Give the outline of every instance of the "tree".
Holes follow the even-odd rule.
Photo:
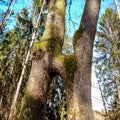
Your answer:
[[[14,92],[16,88],[16,86],[20,77],[20,74],[22,70],[22,65],[23,67],[25,57],[29,48],[30,41],[32,32],[33,32],[33,22],[34,24],[32,17],[27,9],[28,8],[23,8],[16,16],[16,18],[14,18],[16,21],[15,28],[11,30],[8,31],[8,30],[5,31],[0,39],[0,89],[1,93],[0,100],[0,118],[3,119],[8,119],[9,112],[10,110],[11,102],[13,98]],[[20,89],[19,97],[17,103],[16,112],[18,114],[21,101],[21,99],[24,93],[24,87],[29,75],[31,64],[31,59],[29,59],[27,66],[27,68],[24,75],[24,79],[21,90]],[[36,36],[36,39],[40,38],[43,33],[42,33],[44,28],[39,26],[39,30]],[[40,24],[43,24],[44,19],[41,22],[40,20]],[[35,7],[34,5],[34,9],[37,9]],[[32,10],[34,11],[36,10]],[[16,117],[15,119],[17,119]]]
[[[7,31],[3,34],[3,38],[0,39],[0,60],[0,71],[1,69],[0,76],[0,83],[1,81],[0,87],[1,93],[0,100],[1,98],[0,113],[1,111],[0,115],[2,116],[2,119],[8,119],[9,110],[10,106],[14,91],[15,91],[16,87],[16,85],[20,76],[20,74],[19,74],[21,71],[23,62],[27,51],[29,47],[29,46],[30,30],[31,29],[27,28],[31,23],[28,22],[30,22],[28,16],[27,10],[25,9],[23,9],[21,13],[17,15],[17,20],[16,25],[14,29],[10,31]],[[27,64],[27,69],[26,73],[24,77],[24,81],[25,81],[22,86],[22,88],[20,95],[21,96],[23,95],[23,87],[25,84],[27,78],[28,80],[28,75],[31,63],[30,64],[30,60],[28,66]],[[24,19],[26,19],[26,23],[25,25],[25,20],[24,22],[20,20],[20,19],[23,14],[24,14]],[[18,97],[20,98],[22,97]]]
[[[46,25],[45,30],[40,42],[35,43],[33,47],[32,66],[30,75],[27,83],[26,90],[22,103],[21,110],[19,116],[19,120],[24,120],[28,119],[35,120],[45,120],[46,103],[47,99],[47,94],[49,90],[50,84],[53,78],[58,75],[63,79],[67,92],[67,120],[85,120],[89,119],[93,120],[91,105],[91,80],[90,82],[91,77],[92,51],[94,38],[96,30],[96,27],[98,16],[100,5],[100,0],[87,0],[86,3],[81,23],[79,29],[75,32],[74,39],[74,47],[75,53],[72,55],[65,55],[62,53],[62,49],[64,37],[64,32],[65,10],[65,0],[49,0],[49,11],[47,17]]]
[[[119,116],[119,112],[115,112],[118,111],[119,111],[120,91],[119,87],[120,79],[119,80],[120,73],[119,69],[120,59],[119,60],[120,54],[118,53],[120,53],[119,37],[120,31],[119,33],[120,26],[120,22],[117,14],[113,9],[109,8],[107,8],[105,12],[101,17],[101,19],[99,22],[99,31],[97,32],[98,40],[95,45],[96,51],[98,55],[95,59],[96,63],[96,74],[100,83],[103,93],[104,98],[106,102],[107,109],[111,111],[109,113],[108,116],[109,116],[111,120],[113,119],[117,119]],[[113,111],[113,115],[112,113]]]

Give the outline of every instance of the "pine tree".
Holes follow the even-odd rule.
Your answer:
[[[0,111],[0,115],[2,119],[8,119],[9,112],[14,93],[16,89],[16,88],[24,62],[27,52],[28,51],[32,33],[33,31],[33,21],[32,17],[28,11],[27,8],[23,8],[21,12],[16,15],[16,23],[15,28],[9,31],[4,32],[1,39],[0,40],[0,71],[1,69],[0,76],[0,83],[1,96]],[[24,76],[24,82],[23,82],[21,91],[19,96],[17,108],[19,108],[22,97],[22,96],[24,93],[24,87],[30,71],[31,63],[31,57],[27,65],[27,69]],[[36,39],[41,37],[42,34],[40,34],[41,30],[42,32],[44,31],[43,28],[40,28],[38,35],[37,34]],[[19,109],[17,109],[17,112],[19,112]],[[40,23],[42,23],[41,21]]]
[[[120,21],[119,21],[117,13],[112,9],[111,8],[107,8],[105,12],[101,17],[101,19],[99,22],[99,30],[97,33],[98,40],[97,41],[95,44],[96,52],[98,54],[96,58],[95,57],[96,65],[96,74],[100,83],[101,83],[102,89],[104,94],[104,98],[109,109],[115,113],[110,115],[110,119],[112,120],[117,119],[118,115],[119,117],[119,112],[115,112],[116,111],[120,109],[119,106],[120,102],[119,104],[120,98],[119,100],[120,94],[119,96],[120,91],[119,87],[120,79],[120,70],[119,72],[120,64],[120,47],[119,43],[120,33]]]

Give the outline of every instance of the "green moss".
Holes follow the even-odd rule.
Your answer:
[[[66,18],[65,17],[64,9],[58,9],[58,8],[54,6],[52,7],[51,7],[50,11],[55,11],[57,15],[61,16],[62,18]]]
[[[75,111],[73,109],[73,85],[74,73],[76,69],[76,59],[75,55],[66,55],[64,59],[64,65],[66,73],[67,78],[66,81],[67,95],[67,111],[69,115],[70,120],[75,120]]]
[[[36,102],[36,100],[31,97],[27,94],[26,93],[22,101],[22,104],[19,116],[18,115],[18,120],[25,120],[30,119],[28,120],[33,120],[33,117],[31,111],[31,106],[33,106]]]
[[[31,93],[26,92],[24,97],[22,101],[22,104],[19,116],[18,115],[18,120],[39,120],[43,119],[44,115],[44,106],[45,102],[44,104],[45,101],[41,101],[39,98],[35,98],[35,97],[31,95]]]
[[[75,114],[73,108],[73,85],[74,73],[76,69],[76,60],[75,55],[65,55],[61,53],[59,54],[60,53],[56,54],[54,60],[55,58],[57,62],[63,65],[64,68],[66,73],[66,79],[65,83],[67,90],[67,111],[69,114],[71,118],[71,120],[75,120],[74,117],[75,119]]]
[[[76,60],[75,55],[67,55],[65,59],[64,64],[66,71],[67,77],[66,84],[69,89],[70,85],[71,87],[73,83],[74,74],[76,67]]]
[[[54,56],[61,57],[59,56],[63,57],[63,54],[61,52],[62,49],[60,45],[59,41],[55,41],[57,42],[54,44],[53,52],[53,56]]]
[[[59,54],[59,50],[57,55],[57,50],[56,53],[53,59],[55,59],[57,62],[62,64],[63,65],[64,64],[65,56],[64,54],[60,53]]]
[[[50,32],[56,29],[57,31],[57,33],[61,32],[59,30],[59,26],[58,26],[54,24],[50,24],[46,26],[45,33],[43,37],[45,39],[51,39],[49,38],[53,37],[53,33]],[[56,35],[58,35],[59,37],[59,34]],[[56,34],[56,30],[55,33]]]
[[[80,27],[75,33],[73,38],[74,42],[73,40],[74,44],[75,45],[76,45],[78,40],[81,38],[82,31],[82,27]]]
[[[49,11],[54,11],[60,16],[64,18],[65,14],[65,0],[57,0],[54,6],[50,7]]]
[[[65,55],[59,52],[59,51],[60,50],[56,51],[56,53],[54,57],[54,60],[55,58],[57,62],[63,65],[63,66],[65,70],[67,79],[66,77],[67,80],[66,81],[66,86],[67,88],[71,87],[73,83],[74,73],[76,69],[76,60],[75,55]]]
[[[42,51],[46,51],[52,49],[56,47],[57,49],[59,47],[60,49],[60,45],[59,45],[61,41],[59,40],[61,40],[59,34],[61,30],[60,29],[58,26],[54,25],[50,24],[52,25],[46,26],[46,29],[43,36],[40,41],[41,42],[36,42],[33,46],[33,52],[36,51],[40,51],[38,50],[42,49]],[[52,31],[56,29],[57,31],[58,32],[53,34],[52,32],[54,32]],[[54,34],[58,35],[57,36],[57,38],[53,38],[55,37]]]
[[[42,51],[46,51],[50,41],[48,39],[44,38],[42,38],[40,42],[38,42],[34,43],[33,48],[33,52],[38,51],[42,49]]]

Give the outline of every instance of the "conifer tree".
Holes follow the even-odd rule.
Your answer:
[[[113,9],[109,8],[107,8],[105,12],[101,17],[101,19],[99,22],[99,30],[97,33],[98,40],[95,44],[96,52],[98,54],[96,58],[95,57],[96,65],[96,74],[100,83],[102,87],[101,87],[103,91],[105,102],[106,100],[107,109],[109,109],[111,110],[109,116],[111,120],[118,119],[119,117],[119,112],[117,112],[120,108],[119,109],[120,103],[120,91],[119,87],[120,79],[120,69],[119,71],[120,65],[120,45],[119,41],[120,29],[120,22],[117,14]]]
[[[27,8],[23,8],[20,13],[19,12],[16,16],[16,23],[15,28],[9,31],[5,31],[4,33],[0,39],[0,71],[1,69],[0,76],[0,87],[1,93],[0,100],[1,98],[0,109],[0,115],[2,119],[8,119],[10,108],[14,93],[16,89],[16,88],[24,62],[27,52],[29,48],[31,36],[33,31],[33,21],[32,17],[28,11]],[[20,104],[22,96],[24,93],[24,87],[30,71],[31,63],[31,58],[30,58],[27,65],[27,69],[25,73],[21,91],[20,91],[17,107],[18,108],[20,107]],[[39,32],[36,36],[36,39],[40,38],[43,33],[43,28],[44,27],[40,28]],[[19,112],[19,108],[18,110],[17,108],[17,112]],[[42,23],[41,21],[40,23]],[[17,119],[16,117],[15,119]],[[34,9],[35,11],[35,8]]]

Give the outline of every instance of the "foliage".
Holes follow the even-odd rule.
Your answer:
[[[114,118],[110,118],[111,120],[115,119],[114,117],[119,116],[119,107],[118,107],[120,103],[119,102],[119,92],[120,74],[120,69],[119,71],[120,65],[120,27],[120,22],[116,13],[113,9],[109,8],[107,8],[105,12],[101,17],[101,19],[99,22],[99,30],[97,33],[97,37],[98,39],[95,44],[95,49],[96,55],[95,59],[96,69],[96,74],[99,81],[102,87],[103,93],[104,98],[107,105],[107,109],[111,111],[109,113],[113,112],[113,117]],[[112,114],[108,114],[111,115],[112,115]],[[115,112],[116,111],[118,112]],[[118,115],[115,115],[116,114]]]
[[[73,48],[72,37],[70,37],[70,36],[66,34],[64,38],[64,39],[63,52],[62,50],[63,53],[69,55],[67,54],[72,54],[73,52]]]
[[[30,41],[33,30],[32,20],[29,16],[28,11],[26,8],[23,8],[20,14],[19,12],[16,17],[16,25],[14,29],[10,31],[8,31],[4,33],[4,37],[0,40],[0,56],[1,54],[0,59],[1,59],[0,64],[0,70],[1,70],[0,75],[0,79],[1,85],[0,83],[1,97],[1,101],[0,106],[1,104],[0,113],[2,119],[7,119],[8,117],[9,112],[11,104],[16,88],[21,72],[25,57],[29,48]],[[30,73],[31,60],[30,60],[27,66],[27,68],[26,72],[24,76],[24,83],[23,81],[21,92],[19,96],[18,105],[17,107],[19,108],[21,98],[24,92],[24,88],[25,84],[28,79],[29,71]]]
[[[21,12],[16,15],[16,24],[14,28],[12,30],[4,32],[0,40],[0,71],[1,69],[0,76],[0,84],[1,95],[0,110],[0,115],[2,119],[7,119],[8,117],[10,107],[12,99],[14,94],[13,94],[16,89],[17,84],[21,73],[22,67],[24,64],[25,57],[29,48],[29,43],[30,45],[32,35],[34,28],[35,27],[33,27],[35,23],[34,23],[33,16],[29,16],[31,15],[27,8],[23,8]],[[27,69],[25,74],[24,77],[24,81],[23,83],[21,92],[19,96],[20,96],[19,100],[22,96],[24,92],[26,80],[28,80],[31,64],[31,57],[27,65]],[[44,31],[44,27],[42,26],[38,31],[37,36],[36,34],[36,39],[39,40]],[[34,5],[34,9],[30,10],[33,12],[36,12],[36,9]],[[44,23],[43,20],[44,22],[43,18],[40,22],[40,25]],[[17,102],[20,103],[21,100],[20,100]],[[35,16],[34,16],[35,19],[37,17]],[[19,104],[18,105],[19,108]]]
[[[1,36],[3,33],[3,32],[6,28],[6,23],[7,25],[9,21],[10,23],[9,17],[13,15],[13,12],[10,8],[12,4],[13,0],[8,1],[2,0],[0,1],[0,5],[6,7],[6,10],[0,9],[0,38]]]
[[[66,118],[66,92],[64,87],[63,86],[63,82],[61,78],[60,79],[60,75],[59,77],[58,75],[54,77],[51,84],[51,88],[48,96],[47,103],[47,118],[45,119],[50,120],[65,120]]]

